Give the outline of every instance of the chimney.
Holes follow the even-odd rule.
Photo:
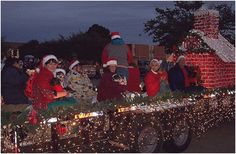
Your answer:
[[[198,9],[194,14],[194,29],[199,30],[205,33],[203,34],[209,38],[218,39],[219,27],[219,12],[215,10],[202,9]]]

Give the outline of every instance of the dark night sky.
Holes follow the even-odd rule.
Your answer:
[[[22,42],[26,42],[33,39],[36,39],[40,41],[44,41],[53,39],[57,39],[60,33],[64,36],[68,36],[73,33],[76,33],[80,31],[84,32],[87,31],[90,26],[94,24],[98,24],[107,28],[111,31],[119,31],[124,39],[127,43],[136,43],[153,44],[152,39],[143,32],[145,22],[155,17],[155,7],[163,8],[168,7],[173,7],[174,3],[171,1],[152,1],[146,2],[138,1],[134,2],[130,1],[114,2],[116,1],[104,2],[72,1],[68,2],[64,1],[30,1],[26,2],[20,1],[1,1],[1,36],[5,37],[6,41]],[[206,3],[209,6],[217,2],[212,1]],[[225,2],[234,6],[234,1],[228,2]],[[223,3],[222,1],[217,3]]]

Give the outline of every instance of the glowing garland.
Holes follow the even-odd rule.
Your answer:
[[[219,89],[215,90],[209,90],[202,93],[191,95],[176,93],[172,95],[168,94],[160,98],[154,98],[150,100],[146,98],[141,99],[136,97],[134,100],[127,100],[123,103],[115,101],[101,103],[92,107],[85,103],[84,105],[69,107],[58,107],[50,112],[46,111],[40,111],[40,115],[41,119],[38,125],[35,126],[29,125],[26,120],[26,123],[10,123],[2,126],[2,137],[5,136],[2,140],[4,145],[9,145],[1,150],[7,152],[13,145],[10,141],[9,131],[10,133],[13,127],[19,125],[27,127],[27,130],[34,130],[39,134],[37,135],[31,132],[32,135],[27,136],[28,140],[33,140],[36,144],[36,146],[40,146],[44,142],[50,139],[50,133],[46,133],[46,128],[50,125],[47,121],[52,117],[56,117],[59,119],[66,119],[68,115],[74,116],[77,112],[78,118],[73,120],[68,124],[70,127],[70,131],[67,135],[69,136],[75,134],[74,133],[81,137],[78,142],[83,142],[92,143],[96,135],[100,139],[104,134],[98,131],[90,131],[108,124],[92,118],[94,116],[99,116],[100,113],[106,113],[109,111],[114,111],[113,117],[116,119],[122,118],[121,122],[117,125],[121,127],[112,128],[114,132],[119,132],[113,137],[119,141],[125,141],[126,136],[129,135],[131,139],[131,143],[127,143],[119,146],[127,147],[124,145],[130,145],[131,149],[135,142],[135,129],[133,128],[141,127],[147,119],[144,106],[151,106],[155,109],[159,108],[159,113],[167,113],[159,115],[166,115],[157,118],[167,121],[167,126],[172,129],[175,125],[172,120],[181,113],[177,110],[173,110],[173,106],[179,107],[187,104],[190,102],[195,102],[191,108],[185,108],[182,115],[184,119],[189,119],[191,122],[191,129],[193,133],[199,136],[210,128],[216,125],[221,121],[225,119],[229,120],[233,118],[235,113],[234,108],[235,94],[234,89]],[[164,135],[162,139],[166,141],[170,139],[174,135],[170,128],[162,131]],[[71,152],[70,150],[72,147],[76,148],[76,144],[69,141],[61,146],[69,151],[66,152]],[[96,126],[89,125],[80,118],[91,117],[95,125]],[[51,151],[52,147],[46,147],[36,150],[33,145],[32,151],[36,152]],[[155,125],[156,116],[155,112],[150,112],[149,117],[153,126]],[[83,129],[90,133],[88,139],[82,135],[81,134]],[[81,148],[78,147],[74,152],[83,152]],[[93,152],[97,152],[93,145],[90,145]],[[130,112],[129,117],[125,116],[124,112]],[[139,104],[141,108],[142,106],[144,110],[137,110]],[[82,113],[78,111],[87,111],[87,113]],[[99,112],[93,112],[91,111],[101,111]],[[165,107],[169,105],[169,108]],[[112,122],[116,124],[116,121]],[[107,149],[111,151],[113,149]],[[105,134],[107,133],[105,129]],[[206,122],[211,121],[213,122]]]

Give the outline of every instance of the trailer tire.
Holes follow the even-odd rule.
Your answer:
[[[171,140],[165,142],[163,146],[164,151],[169,152],[184,152],[182,151],[186,150],[190,143],[192,138],[192,133],[188,123],[185,119],[181,119],[177,121],[173,129],[174,133],[172,138],[171,139]],[[181,132],[179,132],[179,128],[181,128]]]
[[[153,122],[152,124],[150,123],[143,124],[143,125],[136,128],[134,141],[134,145],[132,149],[131,148],[131,152],[151,153],[154,153],[159,152],[162,147],[163,143],[162,138],[162,128],[159,122]],[[148,145],[142,145],[146,143]]]

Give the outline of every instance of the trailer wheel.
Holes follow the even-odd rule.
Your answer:
[[[134,149],[133,147],[132,151],[144,153],[154,153],[159,152],[162,146],[162,129],[160,124],[158,123],[154,123],[154,125],[148,124],[142,126],[136,129],[136,133],[134,141],[135,143]]]
[[[191,141],[192,135],[191,130],[188,123],[185,119],[181,119],[177,121],[173,129],[173,135],[172,139],[168,141],[164,144],[163,149],[167,152],[182,152],[187,149]]]

